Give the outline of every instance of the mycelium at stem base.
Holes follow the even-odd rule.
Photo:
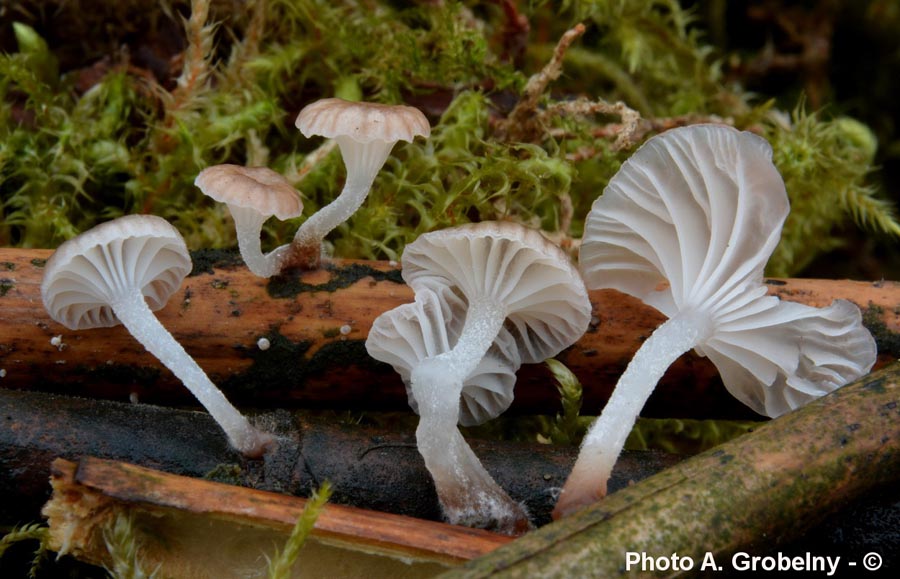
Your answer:
[[[710,323],[707,316],[695,310],[688,310],[673,317],[657,328],[638,350],[618,382],[613,393],[598,419],[592,424],[582,443],[581,450],[570,475],[561,492],[557,505],[553,512],[554,519],[564,516],[607,496],[607,484],[614,466],[642,408],[668,367],[683,354],[695,347],[710,331]]]

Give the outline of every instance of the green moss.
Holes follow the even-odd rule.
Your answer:
[[[11,290],[15,288],[14,280],[7,279],[3,278],[5,279],[0,279],[0,297],[5,297],[7,293]]]
[[[326,480],[317,490],[312,493],[283,548],[275,553],[269,561],[267,569],[267,578],[272,579],[287,579],[293,576],[293,568],[299,557],[301,548],[312,531],[318,517],[333,492],[333,486]]]
[[[658,419],[640,418],[625,443],[625,448],[633,450],[656,449],[678,454],[695,454],[752,431],[762,423],[749,421],[671,419]],[[723,465],[734,458],[724,455],[720,458]]]
[[[506,141],[497,129],[521,95],[527,78],[549,61],[557,39],[576,22],[586,22],[588,31],[566,52],[562,75],[542,95],[536,112],[581,97],[623,102],[660,127],[719,118],[766,133],[787,183],[793,210],[769,270],[773,275],[795,274],[816,256],[841,243],[847,223],[855,220],[869,231],[900,233],[871,176],[877,142],[868,127],[831,109],[811,115],[798,110],[787,124],[769,102],[725,82],[723,67],[730,54],[707,42],[705,30],[717,31],[723,23],[670,1],[626,2],[603,0],[503,4],[453,1],[421,4],[378,2],[362,11],[354,1],[270,0],[254,11],[231,11],[226,3],[212,3],[209,22],[181,21],[179,13],[129,2],[101,2],[90,12],[64,2],[51,21],[25,1],[0,62],[0,245],[52,247],[99,222],[126,213],[154,213],[174,221],[192,249],[233,247],[236,241],[228,210],[201,195],[192,180],[204,166],[225,162],[269,166],[285,175],[303,191],[307,216],[334,198],[346,177],[336,150],[309,169],[302,166],[321,141],[302,138],[291,124],[299,108],[318,97],[337,95],[391,103],[406,102],[426,110],[434,126],[431,138],[397,146],[377,179],[368,203],[329,237],[337,257],[397,259],[405,245],[424,232],[471,221],[498,219],[520,221],[566,238],[579,236],[587,209],[638,142],[622,151],[613,149],[617,118],[557,114],[526,139]],[[186,49],[187,72],[133,62],[118,47],[129,44],[131,55],[147,48],[173,52],[160,60],[169,62]],[[282,223],[272,219],[265,227],[265,244],[273,247],[290,239],[303,217]],[[124,31],[119,39],[89,33],[99,28]]]
[[[790,123],[777,122],[770,124],[766,134],[774,149],[773,160],[784,178],[792,208],[782,232],[782,240],[767,266],[767,274],[778,277],[793,276],[820,254],[841,245],[842,239],[835,235],[837,229],[846,224],[849,218],[871,231],[900,236],[900,228],[894,219],[892,207],[879,197],[866,179],[873,168],[875,149],[873,145],[875,138],[869,129],[857,121],[843,117],[827,120],[818,115],[806,113],[802,107],[795,110]]]
[[[45,556],[48,552],[49,532],[49,527],[37,523],[33,523],[14,528],[0,538],[0,560],[2,558],[7,549],[18,543],[25,541],[35,541],[38,543],[29,572],[29,576],[36,576],[40,566]]]

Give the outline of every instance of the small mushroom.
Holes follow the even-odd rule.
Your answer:
[[[183,239],[176,229],[162,218],[148,215],[129,215],[99,225],[60,245],[46,263],[41,289],[44,306],[52,319],[72,330],[110,327],[122,323],[135,338],[182,381],[225,431],[231,444],[247,457],[260,457],[273,441],[272,436],[256,429],[236,410],[183,348],[160,323],[152,312],[163,307],[193,267]]]
[[[619,381],[601,415],[589,429],[572,472],[562,491],[553,516],[561,516],[605,496],[608,477],[641,408],[670,364],[690,349],[709,357],[721,373],[726,389],[756,412],[775,418],[868,373],[875,360],[877,346],[862,324],[858,307],[841,299],[822,309],[780,300],[767,294],[762,270],[780,238],[781,227],[790,209],[784,183],[772,162],[770,145],[759,136],[722,126],[700,125],[670,130],[649,140],[619,170],[589,213],[580,251],[580,266],[589,288],[613,288],[643,300],[670,318],[643,343]]]
[[[513,375],[520,362],[537,363],[555,355],[578,339],[589,325],[591,306],[582,280],[564,252],[536,231],[511,223],[480,223],[425,234],[406,247],[402,259],[402,276],[416,293],[416,302],[384,314],[376,322],[366,344],[371,356],[394,364],[408,384],[412,406],[421,415],[416,434],[418,447],[432,476],[446,518],[452,523],[492,528],[501,532],[516,533],[529,529],[528,512],[509,498],[487,473],[458,431],[457,423],[476,423],[500,414],[512,400]]]
[[[194,183],[206,195],[227,205],[234,219],[239,248],[243,259],[252,272],[261,277],[271,277],[279,272],[288,246],[284,245],[267,254],[262,253],[260,235],[264,222],[273,215],[282,221],[299,216],[304,208],[298,192],[282,175],[265,167],[248,167],[226,164],[207,167],[199,173]]]
[[[298,266],[308,268],[317,267],[321,257],[321,244],[326,235],[356,212],[366,198],[377,174],[387,159],[394,145],[400,140],[411,142],[417,136],[429,137],[431,128],[424,115],[417,109],[408,106],[346,101],[338,98],[330,98],[317,101],[305,107],[298,115],[295,124],[305,137],[317,135],[335,139],[340,149],[347,171],[345,184],[339,196],[306,220],[298,230],[291,245],[291,256],[286,260],[285,267]]]
[[[458,339],[465,321],[466,302],[448,287],[440,287],[435,290],[421,287],[416,293],[414,302],[402,305],[378,316],[369,332],[366,344],[369,354],[374,358],[392,365],[406,384],[409,405],[418,414],[418,404],[410,386],[411,371],[423,360],[449,351]],[[467,426],[478,425],[498,416],[508,408],[514,397],[515,374],[522,362],[513,338],[504,327],[500,332],[488,351],[475,368],[464,380],[460,401],[459,425]]]

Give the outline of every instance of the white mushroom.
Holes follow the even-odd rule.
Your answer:
[[[377,174],[387,159],[394,145],[400,140],[411,142],[417,136],[429,137],[431,128],[424,115],[417,109],[408,106],[346,101],[338,98],[329,98],[317,101],[305,107],[297,116],[296,125],[303,135],[309,137],[316,135],[335,139],[339,145],[347,172],[345,184],[339,196],[306,220],[297,231],[285,266],[317,267],[320,259],[322,241],[329,232],[349,218],[361,205],[367,196]]]
[[[199,173],[194,183],[206,195],[227,205],[234,219],[239,248],[243,259],[252,272],[261,277],[271,277],[281,270],[283,258],[288,246],[284,245],[267,254],[262,253],[260,235],[264,222],[273,215],[282,221],[302,214],[303,205],[298,192],[282,175],[265,167],[245,167],[236,165],[224,164],[208,167]]]
[[[456,344],[465,321],[466,302],[448,287],[439,287],[434,291],[428,288],[421,288],[416,293],[414,302],[402,305],[379,316],[369,332],[366,344],[369,354],[374,358],[392,365],[406,384],[410,407],[418,413],[418,405],[410,385],[410,377],[413,369],[423,360],[448,351]],[[515,374],[522,362],[512,335],[502,328],[487,353],[464,381],[459,404],[459,424],[466,426],[478,425],[498,416],[507,409],[514,399]]]
[[[788,412],[868,372],[876,358],[875,340],[862,325],[858,307],[843,300],[821,309],[782,301],[768,295],[763,280],[764,266],[779,240],[781,227],[790,209],[784,184],[771,160],[771,148],[763,138],[725,126],[702,125],[671,130],[649,140],[621,168],[589,212],[580,253],[580,265],[589,288],[616,288],[653,306],[670,318],[646,340],[630,363],[597,421],[592,425],[554,513],[561,516],[606,495],[608,477],[641,408],[670,364],[692,348],[715,363],[729,392],[757,412],[772,417]]]
[[[47,261],[41,287],[43,303],[51,318],[72,330],[109,327],[122,323],[135,338],[182,381],[225,431],[231,444],[243,454],[253,457],[261,456],[272,441],[271,435],[258,431],[236,410],[183,348],[160,323],[152,312],[163,307],[191,270],[192,264],[183,239],[176,229],[162,218],[146,215],[130,215],[101,224],[62,244]]]
[[[417,301],[388,313],[377,321],[366,345],[374,357],[393,363],[409,385],[411,402],[421,415],[417,433],[417,445],[433,478],[445,516],[450,522],[491,528],[508,533],[522,532],[530,526],[525,509],[511,500],[490,477],[461,436],[456,423],[474,423],[497,415],[511,402],[512,373],[520,362],[535,363],[553,356],[576,341],[589,326],[591,306],[579,274],[562,251],[536,231],[511,223],[480,223],[425,234],[405,248],[402,261],[404,279],[416,291]],[[393,335],[383,325],[393,325]]]

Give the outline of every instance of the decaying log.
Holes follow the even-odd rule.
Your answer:
[[[181,290],[157,316],[236,404],[287,407],[300,405],[371,410],[407,409],[404,384],[390,368],[369,358],[363,345],[374,317],[412,299],[412,292],[402,283],[397,266],[382,262],[334,261],[325,269],[293,277],[264,280],[249,273],[234,253],[195,253],[195,275],[187,278]],[[72,332],[51,321],[43,310],[39,289],[46,250],[0,249],[0,371],[0,386],[41,390],[123,400],[134,394],[142,400],[159,403],[191,403],[183,387],[122,328]],[[596,317],[587,334],[559,357],[585,385],[585,412],[598,412],[636,348],[664,318],[637,300],[611,290],[590,292]],[[868,326],[875,333],[883,359],[900,356],[900,284],[791,279],[769,281],[770,292],[785,299],[823,306],[835,298],[851,299],[863,309]],[[751,418],[756,416],[726,393],[711,363],[690,353],[677,362],[660,384],[644,411],[646,416],[713,418]],[[538,364],[521,369],[511,412],[552,413],[558,409],[558,395],[547,370]],[[257,344],[260,337],[269,340],[270,347],[263,351]]]
[[[122,516],[127,518],[138,560],[145,571],[154,571],[159,577],[214,578],[261,576],[276,548],[282,547],[306,503],[305,499],[180,476],[118,462],[87,457],[75,462],[58,459],[52,465],[53,496],[43,509],[49,525],[49,549],[64,554],[72,554],[80,560],[113,568],[106,538]],[[508,537],[474,529],[328,503],[321,512],[293,570],[293,577],[428,577],[490,551],[513,540]]]
[[[59,396],[41,392],[0,390],[0,497],[0,523],[25,523],[37,520],[40,507],[48,498],[49,465],[57,456],[73,460],[85,455],[124,461],[192,477],[209,476],[244,486],[306,497],[328,479],[335,487],[331,502],[437,521],[441,517],[433,485],[415,445],[414,423],[377,427],[284,411],[264,413],[253,417],[254,423],[278,435],[279,445],[261,461],[247,461],[229,448],[222,432],[207,414],[141,404],[132,404]],[[552,489],[561,486],[574,461],[576,448],[535,444],[505,443],[473,439],[470,444],[488,469],[516,500],[525,502],[538,525],[547,522],[553,505]],[[680,457],[654,452],[626,453],[613,474],[612,487],[619,488],[646,477],[678,461]]]
[[[900,364],[894,364],[739,438],[683,462],[637,484],[609,495],[606,499],[570,517],[548,525],[458,570],[446,574],[447,579],[465,577],[611,577],[648,575],[647,563],[627,565],[627,552],[671,561],[663,574],[670,577],[697,574],[708,552],[725,571],[740,571],[741,558],[731,559],[734,553],[764,556],[786,549],[790,555],[805,555],[785,548],[785,542],[802,535],[833,512],[879,490],[889,493],[896,510],[900,480]],[[842,576],[863,576],[863,558],[873,547],[862,544],[841,565]],[[897,571],[900,561],[895,535],[892,545],[877,554]],[[671,555],[694,562],[691,569],[672,569]],[[820,544],[810,556],[839,555]],[[707,566],[707,575],[714,576],[718,568]]]

